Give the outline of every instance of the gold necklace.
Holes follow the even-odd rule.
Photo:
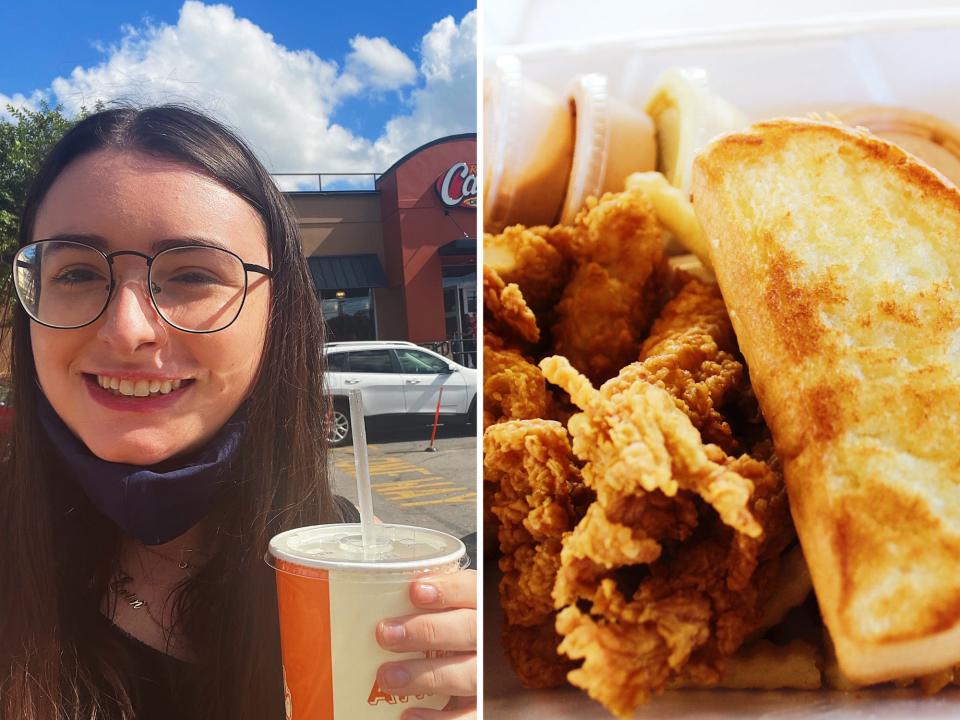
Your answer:
[[[195,566],[190,562],[193,553],[200,553],[199,549],[193,548],[185,548],[180,550],[180,559],[176,560],[147,545],[143,545],[143,548],[152,554],[168,562],[176,564],[182,570],[188,570]],[[202,553],[198,556],[202,559]]]
[[[111,584],[111,588],[117,597],[121,598],[135,611],[143,610],[153,623],[157,625],[162,631],[166,632],[165,626],[152,612],[148,603],[140,597],[129,588],[129,583],[133,582],[134,578],[127,573],[122,568],[118,568],[118,573],[115,579]]]

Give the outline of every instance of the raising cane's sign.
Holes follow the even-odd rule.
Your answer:
[[[444,206],[452,208],[458,207],[477,208],[477,191],[476,164],[469,164],[465,162],[460,162],[455,164],[437,178],[434,187]]]

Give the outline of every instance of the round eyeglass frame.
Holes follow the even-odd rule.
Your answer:
[[[32,320],[43,326],[55,329],[71,330],[86,327],[94,323],[103,315],[112,299],[116,284],[113,269],[115,257],[130,255],[144,258],[147,266],[147,290],[152,304],[158,316],[168,325],[179,331],[194,334],[209,334],[225,330],[235,322],[244,307],[249,286],[247,272],[256,272],[271,278],[274,276],[272,269],[244,261],[239,255],[228,249],[198,243],[194,244],[188,243],[167,248],[152,256],[134,250],[122,250],[107,254],[95,246],[71,240],[62,240],[55,238],[49,238],[36,241],[19,248],[13,256],[11,264],[14,272],[22,252],[41,243],[56,242],[75,245],[95,251],[102,256],[107,263],[110,276],[110,284],[108,294],[101,309],[94,318],[85,323],[77,325],[55,325],[42,321],[31,313],[21,296],[19,287],[15,279],[11,277],[19,304]],[[151,277],[154,260],[167,253],[187,248],[202,248],[225,253],[237,259],[244,271],[244,290],[240,306],[232,320],[222,327],[212,330],[193,330],[181,327],[169,320],[159,306],[154,295],[152,277]]]

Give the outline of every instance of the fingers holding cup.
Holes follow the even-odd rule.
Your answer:
[[[452,703],[448,707],[442,710],[435,710],[423,708],[407,710],[400,716],[400,720],[477,720],[477,712],[475,703],[462,707]]]
[[[377,640],[381,647],[394,652],[437,651],[472,652],[476,650],[477,640],[477,622],[475,610],[463,608],[431,613],[423,613],[381,621],[377,628]]]
[[[460,572],[441,575],[427,576],[412,583],[410,596],[414,606],[427,610],[443,610],[455,608],[477,608],[477,585],[476,570],[464,570]]]
[[[415,695],[419,694],[461,696],[475,696],[477,691],[477,659],[475,654],[470,654],[422,659],[414,659],[381,665],[378,674],[378,681],[381,687],[396,694]]]

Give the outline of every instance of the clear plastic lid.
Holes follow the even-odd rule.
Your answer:
[[[573,123],[567,106],[562,97],[526,77],[518,60],[510,56],[500,57],[485,80],[484,117],[484,226],[485,232],[500,232],[504,227],[518,223],[526,225],[553,224],[557,219],[569,178],[573,148]]]
[[[379,524],[374,525],[374,544],[369,547],[363,546],[359,524],[330,524],[293,529],[275,536],[270,542],[266,560],[271,567],[278,568],[277,560],[311,568],[382,572],[418,570],[450,565],[459,566],[466,555],[466,548],[460,540],[443,532],[414,526]]]
[[[594,73],[575,76],[567,92],[567,103],[575,129],[575,140],[572,165],[560,217],[560,223],[571,224],[584,205],[588,197],[599,197],[606,191],[622,192],[625,178],[631,173],[656,169],[656,144],[653,125],[649,117],[641,110],[623,102],[610,94],[606,76]]]

